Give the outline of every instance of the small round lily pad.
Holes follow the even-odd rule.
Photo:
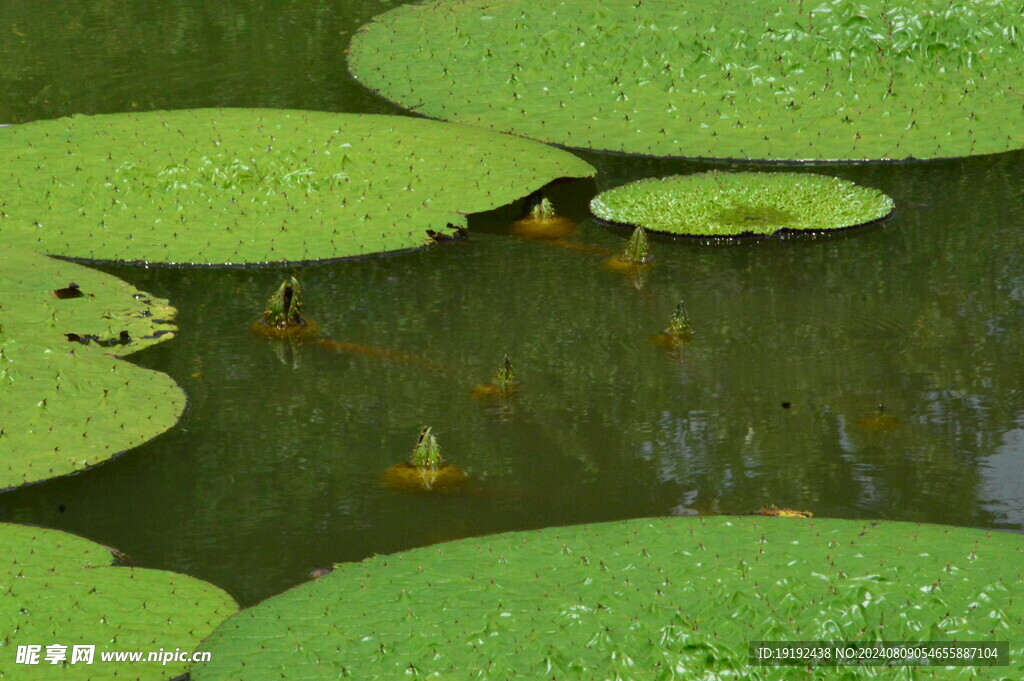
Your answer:
[[[198,264],[230,264],[312,260],[365,255],[422,246],[465,225],[465,214],[505,205],[558,178],[591,176],[595,169],[570,153],[526,140],[446,123],[396,116],[251,109],[205,109],[73,117],[0,128],[0,184],[5,188],[0,208],[0,239],[50,254],[89,259]]]
[[[603,192],[591,201],[590,207],[595,216],[608,222],[638,226],[651,231],[701,237],[732,237],[746,235],[769,235],[780,231],[811,232],[835,230],[868,224],[889,216],[894,210],[894,201],[883,192],[834,177],[801,173],[725,173],[714,171],[693,175],[644,179]]]
[[[1024,16],[1017,2],[950,3],[943,0],[834,0],[827,2],[756,0],[725,4],[694,0],[436,0],[400,6],[376,17],[354,37],[348,66],[356,78],[388,99],[423,114],[575,147],[681,157],[790,160],[872,160],[951,157],[1001,152],[1024,147],[1024,122],[1020,86],[1024,81]]]
[[[183,411],[186,396],[168,375],[139,367],[118,357],[173,336],[175,311],[166,300],[155,298],[110,275],[76,264],[57,260],[31,251],[0,245],[0,289],[5,293],[0,305],[0,464],[0,490],[83,470],[148,440],[174,425]]]
[[[1024,588],[1024,537],[1013,534],[903,523],[756,516],[653,519],[547,529],[468,539],[337,566],[331,574],[272,598],[229,619],[203,645],[212,659],[192,669],[192,681],[312,681],[347,678],[369,681],[401,678],[584,679],[808,679],[806,667],[758,668],[748,664],[749,640],[1010,640],[1009,667],[998,668],[1001,679],[1024,675],[1024,645],[1017,635],[1024,623],[1024,601],[1014,595]],[[880,678],[876,667],[843,667],[843,679]],[[942,669],[941,679],[980,679],[976,668]]]
[[[188,663],[179,659],[166,661],[102,661],[102,654],[125,651],[182,653],[189,655],[222,620],[238,611],[236,602],[221,589],[192,577],[159,570],[114,566],[115,557],[110,549],[77,536],[54,530],[0,523],[0,544],[5,548],[0,564],[0,623],[4,632],[0,669],[0,677],[30,681],[56,678],[85,681],[103,678],[122,678],[140,681],[166,681],[187,671]],[[88,653],[75,647],[92,647],[92,663],[75,656]],[[20,647],[25,658],[19,662],[17,652]],[[34,664],[28,653],[36,655]],[[33,650],[22,646],[39,646]]]

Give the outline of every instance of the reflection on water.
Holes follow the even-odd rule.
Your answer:
[[[609,253],[621,252],[629,233],[600,227],[586,219],[588,202],[596,192],[640,177],[706,170],[706,164],[585,153],[601,170],[596,180],[558,185],[548,192],[560,213],[579,223],[564,249],[510,235],[519,206],[471,218],[471,240],[388,257],[287,269],[225,270],[102,268],[171,301],[180,309],[178,338],[136,356],[139,363],[169,372],[188,391],[189,407],[178,428],[95,471],[0,495],[0,518],[72,530],[126,551],[138,564],[183,571],[215,582],[249,604],[301,581],[313,567],[475,534],[646,515],[750,512],[769,504],[812,511],[816,517],[871,517],[1024,529],[1022,359],[1018,340],[1024,331],[1024,153],[989,158],[889,166],[850,165],[812,168],[884,190],[895,198],[899,212],[887,225],[835,236],[710,245],[651,237],[655,261],[639,288],[600,266]],[[352,29],[388,3],[205,3],[181,1],[146,5],[0,2],[3,30],[26,39],[0,43],[0,120],[25,120],[77,111],[235,104],[377,111],[388,108],[346,79],[341,54]],[[422,426],[432,425],[448,455],[472,480],[464,494],[402,495],[382,485],[383,471],[408,457],[411,443]],[[289,272],[302,280],[305,313],[320,323],[321,342],[280,343],[248,333],[267,297]],[[472,395],[508,353],[520,381],[514,400],[488,405]],[[695,332],[689,341],[672,350],[650,344],[682,299]],[[60,49],[44,54],[36,39],[49,29],[86,51],[73,65]],[[240,46],[264,39],[268,59],[255,59]],[[150,40],[159,56],[142,59],[135,51]]]
[[[367,92],[348,75],[344,53],[354,30],[374,16],[401,3],[396,0],[221,0],[180,0],[142,3],[117,0],[103,2],[0,0],[0,123],[14,123],[78,113],[106,113],[217,106],[287,108],[398,114],[400,110]]]

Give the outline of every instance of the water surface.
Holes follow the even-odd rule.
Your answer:
[[[624,248],[626,236],[588,221],[587,204],[596,192],[637,178],[730,167],[582,152],[600,170],[596,180],[559,184],[548,192],[559,210],[581,222],[569,248],[517,239],[508,232],[519,205],[472,217],[469,241],[383,257],[289,268],[179,269],[102,266],[104,270],[171,301],[180,309],[178,338],[132,357],[135,362],[170,373],[190,396],[180,425],[150,443],[92,471],[0,495],[0,518],[74,531],[127,552],[138,565],[176,570],[211,580],[248,605],[297,583],[314,567],[471,535],[649,515],[750,512],[767,503],[813,511],[817,516],[906,520],[1024,530],[1024,365],[1019,341],[1024,325],[1024,153],[992,157],[915,164],[818,166],[811,168],[879,188],[896,198],[898,213],[882,226],[819,239],[776,239],[712,246],[685,240],[653,239],[656,262],[641,286],[600,266],[604,255]],[[347,77],[342,54],[354,29],[395,2],[218,3],[180,0],[162,3],[0,2],[0,123],[72,114],[208,106],[252,106],[399,113]],[[287,273],[297,274],[305,289],[307,314],[321,324],[323,338],[381,348],[420,359],[411,362],[264,340],[246,331],[267,297]],[[448,458],[473,478],[466,494],[442,497],[408,496],[381,487],[382,471],[408,455],[421,425],[432,425]],[[499,366],[508,352],[521,378],[520,394],[508,405],[480,404],[470,392]],[[683,299],[697,333],[676,354],[649,343]]]

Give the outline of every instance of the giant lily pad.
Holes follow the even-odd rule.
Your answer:
[[[930,158],[992,153],[1024,147],[1024,121],[1019,84],[1024,82],[1024,16],[1018,3],[998,0],[952,3],[941,0],[834,0],[827,2],[779,2],[764,0],[719,4],[695,0],[507,0],[438,0],[398,7],[375,18],[353,39],[348,65],[357,79],[392,101],[432,117],[478,125],[569,146],[669,156],[790,160],[848,160]]]
[[[222,681],[432,678],[627,679],[807,679],[806,668],[771,669],[748,666],[748,640],[1010,640],[1010,668],[999,668],[1000,678],[1019,678],[1024,671],[1024,642],[1014,638],[1024,625],[1024,602],[1014,596],[1024,585],[1024,538],[1017,535],[894,522],[712,517],[637,520],[468,539],[338,566],[332,574],[270,599],[229,619],[203,645],[213,659],[193,669],[192,681]],[[941,679],[979,679],[977,669],[942,669]],[[882,678],[872,668],[846,668],[843,679]]]
[[[0,129],[0,183],[4,188],[0,214],[0,241],[15,242],[51,254],[93,259],[213,264],[311,260],[371,254],[420,246],[465,224],[464,214],[490,209],[510,202],[557,178],[593,175],[594,169],[571,154],[526,140],[438,122],[403,117],[274,110],[215,109],[72,117]]]
[[[64,532],[20,525],[0,524],[0,542],[5,550],[0,565],[1,602],[0,621],[4,632],[4,653],[0,658],[0,677],[30,681],[56,678],[75,680],[122,678],[143,681],[166,681],[187,671],[187,661],[102,661],[103,653],[138,651],[146,655],[151,652],[189,653],[223,620],[237,611],[237,605],[227,593],[212,585],[187,576],[158,570],[114,566],[114,554],[103,546]],[[94,646],[92,663],[74,660],[75,646]],[[36,646],[37,663],[25,658],[19,664],[16,651],[22,646]],[[48,651],[63,659],[52,665],[46,658]],[[65,646],[61,651],[50,646]]]
[[[68,474],[91,466],[142,443],[174,425],[184,408],[185,395],[169,376],[127,363],[117,357],[172,336],[175,311],[165,300],[156,299],[105,273],[8,246],[0,246],[0,289],[5,293],[0,305],[0,479],[0,489]]]
[[[713,171],[694,175],[640,180],[601,193],[590,202],[591,209],[596,216],[605,221],[639,226],[652,231],[707,237],[729,237],[741,235],[764,235],[782,231],[802,232],[835,230],[866,224],[887,217],[894,209],[893,200],[883,192],[834,177],[797,173],[722,173]]]

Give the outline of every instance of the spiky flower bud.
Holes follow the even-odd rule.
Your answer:
[[[684,302],[680,301],[668,324],[663,333],[667,336],[681,338],[690,336],[693,332],[692,327],[687,315]]]
[[[496,371],[491,380],[492,383],[505,393],[511,392],[515,387],[518,381],[515,375],[507,353],[504,357],[504,362],[503,367]]]
[[[262,320],[264,324],[278,328],[283,328],[306,325],[301,315],[301,289],[298,281],[293,275],[285,280],[268,300],[266,307],[263,313]]]
[[[438,468],[444,463],[444,459],[441,453],[439,445],[429,426],[424,426],[420,432],[417,441],[410,458],[411,463],[418,468]]]
[[[648,263],[651,259],[649,245],[645,230],[641,227],[637,227],[632,234],[621,259],[626,262],[639,264]]]
[[[548,219],[556,217],[558,216],[552,204],[546,197],[542,197],[540,201],[535,204],[530,210],[529,217],[535,219]]]

